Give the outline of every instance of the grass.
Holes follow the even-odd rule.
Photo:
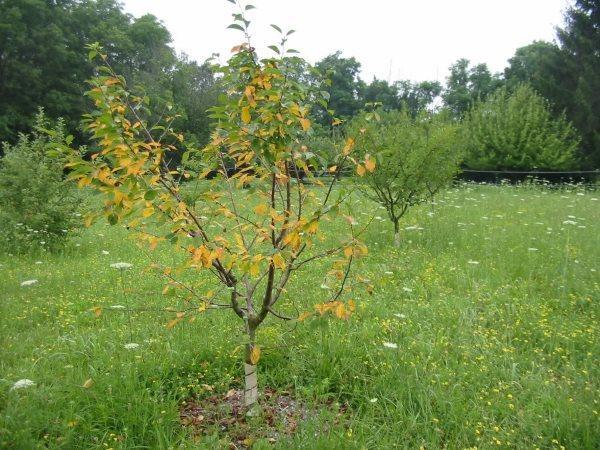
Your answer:
[[[347,420],[338,425],[327,409],[301,425],[296,435],[273,444],[257,441],[254,448],[548,448],[593,449],[600,443],[600,337],[598,305],[600,298],[600,194],[573,187],[557,190],[528,186],[463,186],[441,193],[435,204],[412,209],[404,219],[402,247],[391,247],[392,229],[382,210],[366,235],[370,255],[358,261],[354,270],[374,281],[374,293],[352,292],[358,309],[349,321],[310,320],[295,327],[270,318],[260,330],[259,339],[264,348],[259,367],[262,386],[290,388],[307,403],[338,402],[348,405]],[[143,309],[174,302],[160,294],[164,283],[146,270],[148,261],[123,228],[99,224],[84,231],[64,254],[31,258],[0,256],[0,343],[0,448],[213,448],[226,446],[226,439],[216,435],[196,438],[179,424],[178,412],[181,402],[192,396],[224,391],[241,383],[240,324],[230,313],[209,312],[195,321],[167,330],[168,314],[142,310],[129,315],[111,304]],[[289,298],[320,298],[322,267],[313,265],[289,287]],[[361,223],[378,207],[363,200],[356,216]],[[11,391],[12,384],[23,377],[36,381],[34,387]],[[108,266],[117,261],[131,262],[134,267],[122,273]],[[176,258],[160,246],[157,257],[164,261]],[[97,305],[106,308],[99,318],[90,310]],[[36,285],[21,288],[21,281],[39,279]],[[123,347],[131,341],[140,345],[133,350]],[[82,387],[91,378],[93,386]]]

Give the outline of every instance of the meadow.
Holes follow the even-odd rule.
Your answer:
[[[311,320],[290,325],[270,318],[258,333],[263,352],[259,365],[261,386],[288,390],[314,410],[293,436],[283,436],[273,443],[257,440],[252,448],[360,449],[364,448],[485,449],[489,448],[594,449],[600,441],[600,336],[598,303],[600,299],[600,193],[577,186],[554,188],[531,185],[514,186],[461,184],[440,193],[433,204],[414,208],[403,218],[401,247],[392,247],[393,230],[382,209],[366,200],[357,198],[355,218],[364,224],[375,210],[376,217],[364,237],[370,254],[359,260],[353,270],[372,281],[374,292],[352,292],[357,308],[350,320]],[[226,435],[199,436],[180,424],[179,411],[183,402],[241,385],[240,322],[228,312],[208,311],[192,323],[184,322],[170,330],[165,326],[172,315],[156,309],[179,302],[161,293],[165,282],[149,270],[148,252],[138,247],[125,228],[99,222],[77,235],[64,253],[31,257],[0,255],[0,447],[17,449],[54,448],[130,449],[151,448],[228,448]],[[320,265],[311,266],[289,288],[289,297],[312,298],[322,296]],[[164,245],[149,255],[167,262],[178,259]],[[36,385],[20,389],[11,388],[19,379],[31,379]],[[124,261],[134,266],[121,272],[109,265]],[[343,418],[336,417],[340,408],[319,408],[322,404],[343,405]],[[96,316],[94,307],[102,307],[102,315]],[[28,279],[38,283],[21,286]]]

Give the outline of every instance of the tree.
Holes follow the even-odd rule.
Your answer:
[[[176,68],[177,59],[170,45],[171,36],[163,24],[150,14],[135,18],[123,12],[121,4],[115,0],[60,0],[56,1],[34,0],[7,0],[0,2],[0,110],[0,139],[15,143],[19,132],[26,132],[31,128],[36,110],[40,105],[51,118],[64,117],[67,128],[78,140],[82,137],[78,131],[80,118],[87,107],[83,93],[86,80],[92,76],[94,67],[85,57],[85,46],[91,42],[100,42],[112,62],[114,69],[125,76],[128,82],[137,92],[149,97],[157,107],[153,110],[158,114],[174,103],[174,98],[187,100],[179,109],[184,110],[197,101],[187,95],[206,96],[197,89],[179,93],[173,90],[186,85],[173,79],[182,68]],[[190,63],[182,60],[183,65]]]
[[[325,88],[329,98],[328,109],[334,112],[336,117],[345,118],[353,117],[364,105],[359,98],[359,94],[364,84],[359,78],[360,68],[360,64],[354,57],[348,58],[342,57],[340,51],[326,57],[315,64],[315,68],[319,73],[321,77],[327,77],[330,81],[329,86]],[[331,121],[330,116],[326,111],[321,110],[316,113],[318,121],[324,125],[329,125]]]
[[[341,318],[347,318],[354,308],[351,299],[344,303],[339,299],[351,288],[348,276],[352,260],[365,253],[367,248],[358,240],[360,233],[351,217],[342,215],[340,206],[348,200],[348,193],[333,190],[341,172],[350,164],[365,164],[352,156],[355,141],[348,139],[338,155],[329,185],[320,189],[317,180],[306,186],[297,178],[300,170],[310,175],[310,163],[313,156],[302,143],[311,128],[309,101],[318,95],[298,81],[298,74],[288,73],[298,66],[284,56],[288,33],[283,33],[274,58],[260,59],[249,42],[247,17],[240,12],[229,27],[244,31],[245,43],[235,47],[228,64],[219,68],[225,92],[221,104],[210,111],[216,127],[207,146],[198,152],[203,154],[202,161],[209,159],[203,171],[195,173],[182,169],[168,170],[163,156],[174,147],[164,137],[184,141],[184,136],[172,130],[173,117],[165,117],[165,127],[153,128],[138,112],[143,99],[129,95],[126,81],[110,68],[107,55],[96,45],[89,54],[101,58],[105,68],[100,76],[95,77],[88,95],[97,107],[86,120],[86,127],[101,150],[90,161],[70,150],[72,176],[82,186],[88,185],[102,193],[105,201],[102,213],[112,224],[123,222],[153,248],[163,241],[184,252],[185,262],[178,269],[160,267],[161,272],[169,281],[167,289],[182,288],[192,307],[178,312],[167,325],[169,329],[190,316],[190,309],[197,313],[210,309],[229,309],[242,321],[245,337],[245,402],[250,412],[255,411],[258,393],[256,365],[260,357],[256,331],[267,317],[291,320],[280,308],[287,284],[306,265],[325,257],[334,258],[330,275],[340,285],[329,299],[314,306],[315,310],[294,318],[301,320],[313,314],[332,314]],[[201,294],[178,279],[182,271],[206,272],[220,288]],[[320,224],[325,217],[347,223],[348,237],[332,236],[335,245],[322,249]],[[184,192],[178,181],[182,179],[195,179],[203,185],[197,197]],[[290,298],[290,302],[302,310],[307,299]],[[211,182],[206,179],[219,166],[218,176]],[[229,172],[226,161],[233,161],[236,173]],[[252,9],[239,4],[240,11]]]
[[[550,170],[568,169],[574,166],[574,153],[577,148],[579,139],[572,125],[562,116],[556,119],[552,115],[547,101],[527,85],[519,85],[512,94],[505,88],[500,89],[485,101],[477,104],[470,113],[465,123],[467,152],[466,165],[472,169],[493,170],[508,170],[512,169],[525,170],[545,169]]]
[[[386,110],[391,110],[399,108],[398,90],[396,85],[390,85],[386,80],[378,80],[375,76],[371,82],[371,83],[364,85],[359,94],[359,97],[363,103],[377,103],[381,104],[382,108]]]
[[[497,89],[502,83],[499,75],[492,75],[488,69],[486,64],[479,64],[470,68],[470,63],[468,59],[460,59],[450,67],[450,74],[442,97],[446,106],[450,109],[456,118],[462,118],[476,101],[484,99],[491,93]]]
[[[569,97],[565,103],[567,115],[582,135],[582,160],[589,165],[600,168],[600,100],[597,93],[600,92],[600,0],[576,0],[566,13],[566,26],[562,29],[558,29],[558,37],[560,41],[566,67],[570,68],[569,77],[565,80],[571,89]]]
[[[365,113],[355,119],[351,125],[351,132],[358,131],[357,148],[367,152],[364,156],[368,159],[370,154],[375,154],[379,167],[372,173],[366,173],[363,179],[357,181],[367,197],[385,207],[394,228],[394,245],[400,245],[400,220],[411,206],[422,203],[430,199],[443,187],[448,184],[458,171],[462,155],[459,125],[450,121],[446,114],[434,114],[423,112],[413,119],[407,111]],[[372,120],[375,115],[381,116],[379,121]]]
[[[432,106],[434,100],[442,93],[442,87],[440,83],[435,81],[412,82],[408,80],[403,80],[395,83],[398,93],[398,101],[401,109],[407,109],[411,116],[415,117]]]
[[[66,138],[62,120],[52,129],[42,110],[37,113],[34,131],[29,135],[21,134],[15,146],[4,143],[4,155],[0,160],[0,248],[6,251],[34,253],[57,250],[63,247],[71,233],[81,227],[81,220],[76,216],[80,203],[80,199],[73,184],[64,180],[62,167],[64,162],[47,156],[48,148],[63,142]],[[50,137],[45,130],[50,129]]]

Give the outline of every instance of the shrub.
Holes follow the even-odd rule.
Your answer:
[[[564,117],[553,118],[547,101],[527,85],[520,85],[511,93],[505,88],[500,89],[485,101],[476,105],[470,113],[465,122],[467,154],[466,164],[469,168],[483,170],[498,170],[571,169],[575,163],[575,154],[579,141],[576,131]]]
[[[363,191],[368,197],[384,206],[394,227],[396,245],[399,245],[399,222],[410,206],[422,203],[430,199],[457,174],[462,156],[461,135],[459,125],[450,121],[443,113],[433,114],[423,112],[413,119],[407,112],[394,112],[364,113],[350,124],[350,134],[358,134],[356,145],[364,154],[364,159],[369,160],[368,152],[377,156],[378,169],[370,173],[367,167],[358,167],[358,175],[367,174],[358,181]]]
[[[76,215],[78,203],[74,187],[63,179],[63,162],[47,156],[47,152],[52,145],[64,140],[63,122],[59,121],[56,127],[48,133],[46,129],[48,123],[41,109],[36,118],[34,130],[30,135],[20,135],[17,143],[13,146],[3,143],[4,156],[0,160],[0,248],[6,251],[18,253],[55,250],[63,246],[69,233],[78,227],[80,221]]]

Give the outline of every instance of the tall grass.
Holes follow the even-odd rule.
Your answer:
[[[277,441],[275,448],[546,448],[593,449],[600,440],[600,384],[598,304],[600,297],[600,194],[571,186],[558,191],[532,186],[516,187],[463,185],[440,194],[434,204],[414,209],[404,218],[401,248],[391,246],[393,230],[382,209],[368,232],[369,256],[358,261],[355,270],[375,284],[374,293],[352,292],[358,310],[349,321],[312,320],[295,326],[271,320],[259,331],[264,353],[259,366],[262,385],[291,389],[307,403],[329,401],[347,404],[346,420],[336,422],[327,409],[300,425],[297,435]],[[241,383],[239,322],[230,314],[214,312],[168,331],[165,326],[171,316],[150,309],[175,303],[179,300],[161,295],[163,282],[147,270],[148,259],[122,227],[97,224],[75,239],[73,246],[62,254],[34,258],[0,256],[0,411],[0,448],[213,448],[227,445],[223,436],[194,437],[178,423],[178,408],[186,398],[226,390]],[[289,287],[290,298],[322,297],[322,266],[314,265]],[[357,198],[354,214],[363,223],[379,206]],[[177,260],[166,246],[151,255],[164,262]],[[12,383],[25,378],[35,381],[33,388],[11,390]],[[120,260],[134,265],[123,273],[109,266]],[[37,278],[38,284],[20,287],[21,281]],[[104,308],[99,318],[90,310],[97,305]],[[273,448],[259,441],[255,448]],[[199,278],[196,285],[205,285],[209,280]],[[133,314],[118,306],[131,306]],[[91,378],[92,387],[82,387]]]

